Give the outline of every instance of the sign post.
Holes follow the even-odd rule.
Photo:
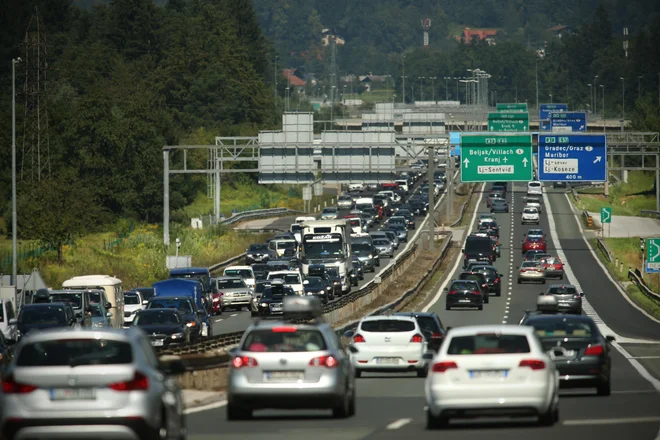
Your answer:
[[[514,133],[492,133],[494,134],[463,135],[461,151],[461,179],[462,183],[475,182],[518,181],[529,181],[533,179],[532,142],[531,135]]]
[[[538,161],[539,165],[538,176],[540,181],[579,182],[583,181],[592,182],[604,182],[607,178],[607,141],[605,135],[578,134],[556,134],[550,135],[540,134],[538,140]]]
[[[645,243],[646,265],[646,273],[656,273],[660,272],[660,238],[647,238]]]
[[[510,112],[506,112],[488,113],[488,131],[503,132],[526,132],[529,128],[529,114],[525,112],[517,112],[514,111]]]

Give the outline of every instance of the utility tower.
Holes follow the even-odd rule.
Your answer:
[[[26,69],[23,91],[25,98],[23,129],[23,140],[20,176],[22,181],[38,181],[50,175],[49,140],[49,128],[46,86],[48,65],[47,58],[47,43],[46,32],[37,7],[35,7],[26,32],[22,48],[24,64]]]
[[[427,18],[421,21],[421,25],[423,32],[423,40],[424,48],[427,49],[429,48],[429,30],[431,26],[431,19]]]
[[[331,105],[334,105],[336,89],[337,85],[337,76],[336,53],[336,35],[330,35],[329,40],[331,47],[331,56],[330,83],[331,101]]]

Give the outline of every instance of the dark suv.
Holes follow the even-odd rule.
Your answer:
[[[465,268],[471,260],[473,261],[482,262],[487,265],[492,264],[496,259],[495,251],[490,237],[482,237],[471,235],[466,239],[465,248],[462,250],[464,261],[463,267]]]
[[[446,334],[446,330],[440,319],[436,313],[428,312],[400,312],[398,313],[394,313],[393,316],[403,316],[415,318],[418,324],[418,325],[427,341],[429,350],[437,352],[439,349],[443,341]]]
[[[471,267],[470,270],[472,272],[477,272],[482,273],[485,277],[488,284],[488,288],[490,292],[494,292],[496,296],[501,296],[501,292],[502,280],[503,274],[498,273],[497,269],[493,266],[487,265],[477,265]]]
[[[9,325],[17,325],[17,340],[32,330],[43,330],[51,328],[64,327],[73,327],[78,323],[70,303],[47,303],[27,304],[22,307],[17,320],[10,320]]]
[[[459,280],[473,280],[478,283],[482,293],[483,297],[483,303],[489,303],[489,285],[487,280],[484,274],[473,270],[474,271],[460,273]]]

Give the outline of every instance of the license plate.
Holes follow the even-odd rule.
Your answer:
[[[264,379],[268,381],[296,381],[304,379],[304,372],[298,371],[275,371],[271,372],[264,372]]]
[[[557,304],[561,307],[568,307],[571,305],[568,303],[561,303],[561,302]]]
[[[399,358],[383,357],[385,358],[376,358],[376,363],[378,364],[395,365],[399,364]]]
[[[463,299],[459,300],[459,303],[468,303],[472,302],[468,299]]]
[[[152,346],[163,346],[164,342],[163,340],[152,340],[151,342]]]
[[[506,378],[508,374],[508,370],[470,370],[470,377],[474,379],[497,379]]]
[[[280,311],[283,309],[279,306],[274,306],[270,308],[272,309],[270,310],[275,311]]]
[[[96,393],[94,389],[88,388],[63,388],[61,389],[51,389],[50,398],[52,400],[96,400]]]

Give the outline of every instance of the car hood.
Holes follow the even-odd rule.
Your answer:
[[[237,293],[250,293],[249,288],[233,288],[229,289],[218,289],[225,294],[232,293],[230,294]]]
[[[124,307],[124,311],[127,312],[133,312],[144,309],[146,307],[145,306],[140,304],[136,304],[126,305],[125,303]]]

